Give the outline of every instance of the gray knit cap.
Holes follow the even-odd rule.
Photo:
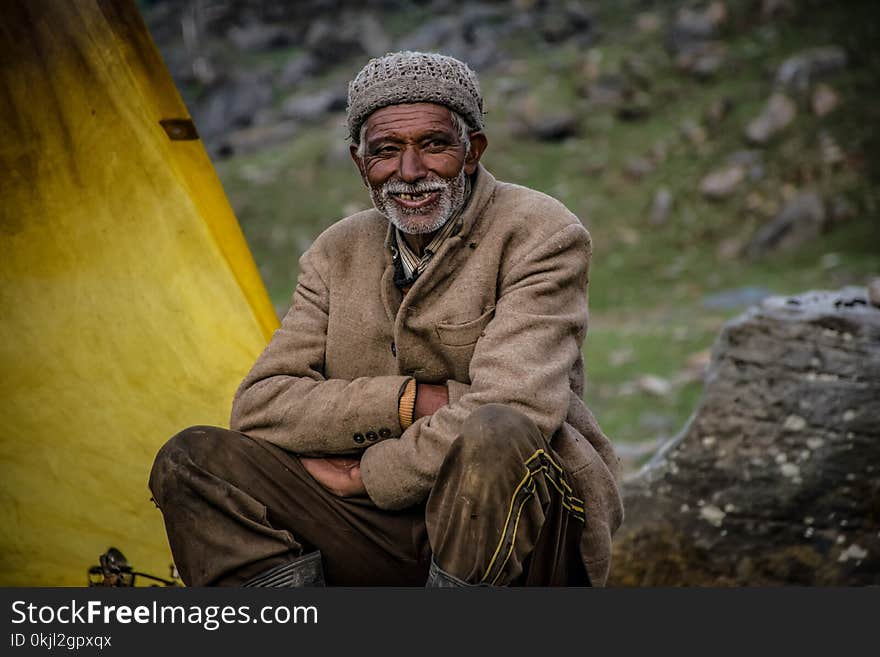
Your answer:
[[[387,54],[380,58],[371,59],[350,83],[348,91],[348,128],[352,141],[358,141],[361,127],[371,113],[380,108],[391,105],[425,102],[440,104],[458,112],[472,129],[483,130],[483,102],[476,74],[463,62],[451,57],[433,53],[404,51]]]

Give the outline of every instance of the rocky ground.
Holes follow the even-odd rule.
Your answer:
[[[700,398],[711,344],[725,320],[769,295],[861,284],[880,271],[880,224],[877,185],[880,144],[880,28],[871,2],[764,0],[569,2],[526,0],[357,3],[327,0],[287,3],[222,0],[142,1],[146,19],[214,160],[279,312],[284,312],[296,277],[298,255],[323,227],[370,202],[348,158],[344,121],[346,84],[368,57],[396,49],[436,50],[464,58],[479,72],[484,90],[490,148],[483,162],[500,178],[539,188],[562,199],[590,227],[595,245],[591,303],[592,327],[585,350],[588,374],[587,401],[632,468],[677,432]]]

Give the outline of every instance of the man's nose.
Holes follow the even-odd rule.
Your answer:
[[[402,181],[409,183],[413,183],[425,177],[428,172],[422,160],[421,155],[418,149],[410,146],[404,149],[400,156],[399,169],[399,174]]]

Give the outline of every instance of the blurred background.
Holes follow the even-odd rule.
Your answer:
[[[319,233],[339,218],[369,206],[369,198],[349,158],[344,117],[347,83],[370,57],[401,49],[436,51],[465,59],[481,76],[490,146],[482,162],[500,179],[533,187],[559,198],[582,219],[594,237],[590,332],[586,341],[587,401],[631,471],[681,428],[699,399],[711,346],[723,322],[769,295],[862,284],[880,272],[880,197],[877,187],[880,146],[880,32],[873,1],[769,0],[556,2],[531,0],[401,2],[194,0],[140,0],[139,5],[215,164],[280,317],[286,311],[297,276],[297,259]]]

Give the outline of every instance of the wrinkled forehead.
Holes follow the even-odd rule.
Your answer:
[[[446,132],[456,134],[457,130],[452,111],[445,106],[432,103],[414,103],[389,105],[376,110],[367,119],[364,124],[364,138],[370,141],[378,139],[394,137],[404,139],[411,138],[424,134],[435,132]]]

